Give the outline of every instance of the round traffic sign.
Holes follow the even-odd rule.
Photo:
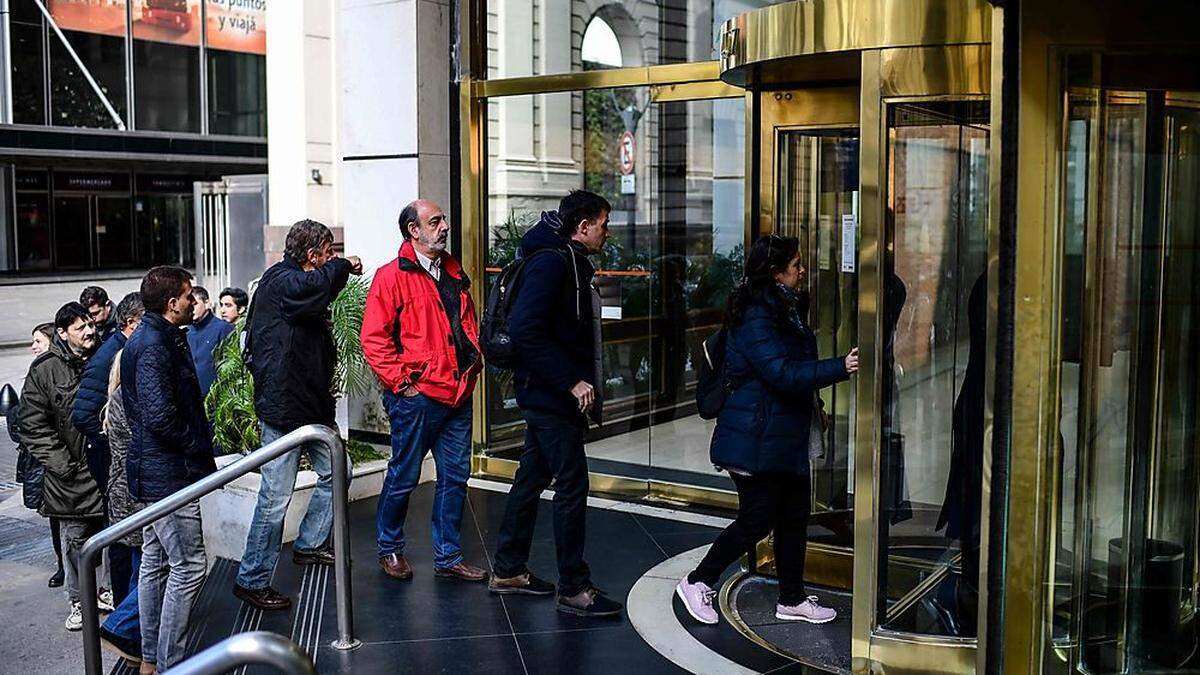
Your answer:
[[[629,175],[633,173],[635,166],[635,151],[636,145],[633,133],[627,130],[621,135],[619,143],[619,157],[620,169],[623,175]]]

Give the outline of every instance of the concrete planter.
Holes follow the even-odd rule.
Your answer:
[[[241,560],[249,528],[257,500],[261,477],[257,472],[243,476],[204,498],[200,501],[207,557],[210,567],[218,557]],[[295,489],[285,520],[283,542],[294,541],[317,480],[316,473],[309,469],[298,473]],[[380,493],[387,468],[387,460],[377,460],[353,467],[349,494],[351,502],[374,497]],[[431,456],[422,467],[421,481],[431,480],[435,475]],[[239,454],[216,457],[218,468],[238,460]]]

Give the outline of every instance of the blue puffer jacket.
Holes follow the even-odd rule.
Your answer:
[[[807,474],[809,470],[809,436],[816,390],[848,379],[843,359],[839,358],[818,360],[816,339],[811,330],[798,319],[800,313],[787,306],[788,301],[779,290],[772,288],[750,302],[741,324],[731,327],[728,335],[725,365],[737,388],[730,393],[718,418],[710,450],[714,465],[754,473],[772,471]]]
[[[139,327],[129,339],[121,358],[122,397],[131,435],[126,465],[130,496],[137,502],[157,501],[215,471],[210,425],[204,412],[203,400],[185,333],[160,315],[148,311]]]
[[[72,424],[88,439],[87,463],[102,493],[106,490],[109,472],[110,451],[107,438],[103,433],[101,414],[107,402],[109,374],[116,355],[126,345],[127,337],[119,331],[111,335],[88,360],[83,371],[71,415]]]
[[[217,317],[210,311],[203,319],[192,324],[186,331],[188,342],[193,358],[202,394],[206,396],[216,377],[214,354],[217,347],[234,329],[234,325]]]

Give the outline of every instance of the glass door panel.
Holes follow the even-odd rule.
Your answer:
[[[1156,92],[1078,91],[1067,95],[1064,213],[1064,290],[1075,289],[1064,300],[1060,406],[1061,439],[1060,478],[1052,635],[1057,652],[1074,671],[1096,673],[1197,670],[1197,533],[1200,523],[1196,486],[1200,481],[1200,439],[1195,428],[1200,404],[1200,304],[1198,247],[1200,243],[1200,112],[1193,96]]]
[[[799,238],[801,254],[807,269],[809,307],[808,319],[817,337],[819,353],[823,358],[850,351],[857,336],[856,228],[858,216],[858,169],[859,143],[857,130],[778,130],[776,140],[777,166],[776,233]],[[846,547],[853,546],[853,472],[855,408],[854,383],[846,382],[822,391],[822,401],[830,417],[825,456],[812,460],[813,508],[810,523],[810,540]]]
[[[988,102],[978,101],[894,104],[888,107],[887,204],[883,243],[882,353],[880,414],[881,432],[878,521],[880,549],[877,597],[879,625],[892,630],[937,635],[972,637],[976,634],[983,455],[986,330]]]
[[[133,264],[133,243],[130,201],[128,197],[97,196],[96,201],[94,231],[96,236],[97,266],[110,267],[127,267]]]
[[[91,236],[92,232],[91,199],[87,196],[62,196],[54,198],[54,230],[55,268],[60,269],[78,269],[92,266]]]

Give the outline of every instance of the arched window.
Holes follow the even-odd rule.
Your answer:
[[[594,16],[590,21],[585,30],[581,50],[581,58],[584,63],[584,70],[604,68],[619,68],[623,66],[620,44],[616,35],[611,26],[601,16]]]

